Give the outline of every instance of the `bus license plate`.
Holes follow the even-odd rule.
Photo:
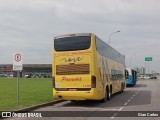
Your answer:
[[[77,91],[77,89],[70,89],[72,88],[68,89],[70,91]]]

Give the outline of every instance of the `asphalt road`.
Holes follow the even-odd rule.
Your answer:
[[[96,120],[100,119],[105,120],[135,120],[160,120],[160,83],[160,79],[152,80],[154,79],[150,80],[138,80],[136,86],[127,88],[125,89],[124,93],[118,94],[113,95],[110,101],[106,102],[107,103],[102,103],[95,101],[85,101],[73,102],[67,101],[53,105],[54,106],[49,106],[38,109],[31,112],[39,112],[41,113],[43,117],[42,118],[37,118],[37,120],[41,119],[50,120],[50,119],[55,120],[73,120],[71,119],[78,120]],[[9,118],[11,119],[6,119],[9,120],[21,120],[22,118]],[[145,117],[149,115],[153,115],[154,116],[158,115],[159,117]],[[32,119],[36,119],[34,118],[23,118],[25,120]],[[53,117],[53,115],[58,116],[62,116],[60,117]],[[72,116],[79,116],[77,117],[70,117]],[[51,116],[49,117],[44,117],[45,116]],[[143,112],[146,111],[148,112]]]

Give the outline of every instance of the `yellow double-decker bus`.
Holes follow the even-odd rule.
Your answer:
[[[54,99],[59,99],[75,101],[80,100],[100,100],[105,102],[110,99],[111,95],[118,92],[122,92],[125,88],[125,57],[117,51],[100,39],[93,33],[81,33],[77,34],[71,34],[59,36],[55,37],[53,42],[52,59],[52,71],[53,91],[53,95]]]

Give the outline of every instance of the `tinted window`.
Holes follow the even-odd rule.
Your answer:
[[[54,43],[54,47],[56,51],[68,51],[83,50],[88,49],[90,46],[90,41],[91,43],[90,36],[76,36],[74,37],[68,37],[55,39]]]
[[[128,70],[125,70],[125,76],[127,80],[128,78],[129,74]]]
[[[97,50],[99,53],[100,54],[103,56],[113,60],[119,62],[123,64],[125,64],[125,57],[117,51],[103,41],[101,40],[97,37],[96,38],[96,46]]]
[[[111,69],[111,75],[113,80],[118,80],[123,78],[123,72],[118,70],[115,70]]]

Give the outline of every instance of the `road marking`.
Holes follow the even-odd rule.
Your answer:
[[[127,102],[123,105],[127,105],[128,103]]]
[[[93,110],[97,110],[110,111],[118,111],[120,109],[112,109],[100,108],[94,108],[82,107],[58,107],[61,108],[67,108],[68,109],[73,108],[80,109]]]
[[[70,101],[66,101],[52,105],[55,107],[60,107],[66,104],[70,103]]]
[[[114,114],[111,118],[110,116],[111,119],[115,118],[118,114],[119,113],[114,113]]]
[[[116,111],[122,111],[129,102],[140,92],[141,92],[142,88],[142,86],[135,94],[134,92],[134,96],[133,94],[128,101],[124,104],[124,107],[120,107],[119,109],[110,109],[102,108],[98,108],[92,107],[94,108],[82,107],[84,106],[80,107],[74,107],[76,106],[71,107],[73,106],[68,107],[64,107],[62,106],[66,104],[71,102],[67,101],[57,105],[58,104],[54,105],[54,107],[59,108],[61,109],[66,108],[67,110],[71,108],[71,109],[74,108],[79,109],[83,111],[84,109],[89,110],[94,110],[107,111],[115,111],[115,112],[113,115],[114,116],[110,117],[111,119],[115,118],[118,114],[119,113],[116,113]]]
[[[139,91],[136,92],[124,105],[125,106],[138,94],[142,89],[142,86],[139,90]],[[111,119],[115,118],[118,114],[119,113],[114,113],[112,117],[110,117]],[[124,107],[122,107],[117,111],[122,111],[122,110]]]
[[[136,95],[142,90],[142,86],[139,90],[140,91],[138,91],[134,94]]]
[[[118,111],[123,111],[121,110],[125,107],[121,107]]]
[[[137,94],[142,90],[142,86],[139,90],[140,91],[138,91],[127,101],[124,105],[126,106]]]

